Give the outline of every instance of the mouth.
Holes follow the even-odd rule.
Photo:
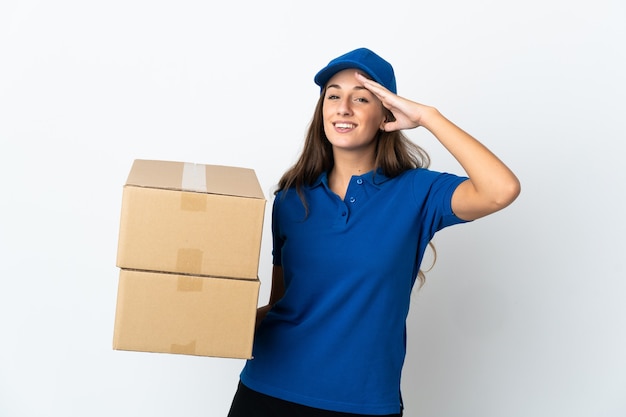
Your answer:
[[[338,123],[334,123],[334,127],[338,130],[341,131],[345,131],[353,129],[357,126],[356,125],[351,123],[343,122],[336,122]]]

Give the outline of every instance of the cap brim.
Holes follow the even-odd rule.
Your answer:
[[[323,89],[329,80],[337,73],[343,70],[352,68],[358,70],[365,72],[370,78],[379,83],[383,84],[382,80],[381,80],[371,74],[374,72],[360,62],[354,61],[345,61],[332,65],[330,65],[324,68],[317,73],[314,78],[314,82]]]

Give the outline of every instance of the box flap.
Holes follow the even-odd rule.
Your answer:
[[[133,164],[127,180],[126,185],[152,188],[170,189],[180,191],[187,191],[265,199],[254,170],[247,168],[189,163],[185,162],[150,160],[136,159]]]

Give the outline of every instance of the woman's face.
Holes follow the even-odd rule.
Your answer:
[[[335,74],[327,83],[323,103],[323,109],[324,129],[326,136],[335,149],[360,151],[365,150],[372,151],[375,147],[375,138],[379,130],[383,127],[385,118],[384,109],[379,99],[362,85],[355,77],[356,69],[346,69]]]

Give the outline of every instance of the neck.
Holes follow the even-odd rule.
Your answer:
[[[350,179],[354,176],[362,175],[374,169],[374,159],[373,155],[369,157],[351,158],[344,155],[338,155],[335,151],[334,158],[334,165],[328,176],[329,188],[343,199],[347,190]]]

